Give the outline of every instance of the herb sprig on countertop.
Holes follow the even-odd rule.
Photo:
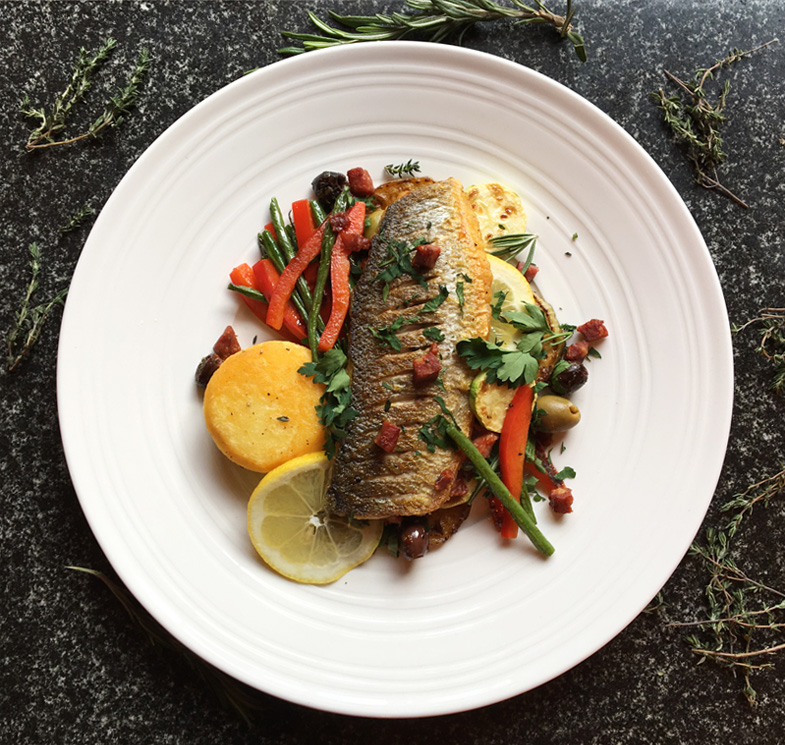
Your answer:
[[[39,285],[40,265],[40,250],[36,242],[29,245],[31,278],[20,309],[15,315],[15,322],[6,339],[7,351],[7,368],[9,372],[14,371],[29,353],[39,337],[47,318],[56,305],[63,305],[68,289],[62,289],[51,299],[36,306],[32,305],[34,296]]]
[[[785,308],[771,308],[767,307],[760,310],[757,316],[738,326],[734,324],[732,329],[734,336],[750,326],[758,326],[760,337],[759,343],[755,351],[768,360],[774,365],[774,377],[772,383],[772,390],[779,395],[785,392]]]
[[[69,137],[64,134],[72,108],[84,99],[85,95],[92,85],[94,76],[116,47],[116,41],[110,37],[96,52],[88,52],[85,48],[81,48],[67,87],[56,98],[49,113],[44,107],[34,108],[26,94],[20,104],[21,113],[38,122],[38,126],[29,134],[25,148],[29,151],[70,144],[88,138],[98,138],[107,130],[117,127],[136,103],[140,86],[151,60],[148,49],[141,50],[126,86],[118,91],[105,105],[104,111],[81,133]]]
[[[739,671],[744,679],[743,693],[751,706],[757,702],[757,694],[751,683],[752,672],[772,667],[771,655],[785,650],[785,592],[750,576],[737,563],[738,552],[733,550],[732,540],[756,506],[768,506],[773,499],[785,495],[785,468],[773,475],[764,477],[731,498],[721,509],[721,513],[730,513],[731,517],[723,528],[707,528],[704,544],[693,543],[689,553],[703,561],[709,574],[705,595],[709,612],[705,619],[669,624],[675,627],[694,627],[697,631],[686,638],[692,652],[704,660],[708,659]]]
[[[406,0],[406,6],[415,12],[411,13],[397,12],[367,16],[341,15],[329,10],[332,21],[343,28],[331,26],[309,11],[309,19],[320,33],[314,34],[283,31],[282,36],[302,43],[302,47],[286,47],[278,50],[281,55],[292,55],[323,48],[369,41],[416,39],[434,42],[453,41],[460,44],[468,30],[478,23],[511,18],[516,25],[531,24],[544,24],[552,26],[562,38],[569,39],[581,61],[587,60],[584,40],[571,23],[575,12],[572,0],[567,0],[565,16],[554,14],[539,0],[532,7],[518,0],[511,0],[512,5],[505,5],[489,0]]]
[[[694,170],[697,183],[703,187],[723,194],[742,207],[749,207],[744,201],[719,181],[718,169],[728,156],[723,149],[721,130],[727,119],[725,111],[730,85],[729,81],[725,81],[714,104],[710,102],[706,90],[707,83],[714,79],[714,73],[728,67],[777,41],[776,39],[747,51],[734,49],[726,56],[707,68],[699,68],[694,75],[694,81],[683,80],[664,69],[664,74],[678,89],[680,95],[667,96],[662,88],[651,94],[663,114],[664,120],[678,142],[684,145],[687,158]]]

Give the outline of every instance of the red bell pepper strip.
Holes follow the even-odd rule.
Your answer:
[[[245,263],[234,268],[230,273],[230,279],[233,284],[245,287],[249,287],[261,292],[263,291],[257,284],[253,269],[249,264]],[[243,300],[247,306],[262,322],[266,323],[268,305],[258,300],[242,296]]]
[[[504,420],[499,441],[500,466],[502,481],[515,499],[519,502],[523,483],[525,455],[531,419],[533,399],[533,390],[531,386],[525,385],[517,388]],[[510,514],[505,511],[501,529],[502,538],[516,538],[518,530],[518,526]]]
[[[293,202],[291,207],[292,219],[295,231],[298,246],[303,246],[317,229],[313,216],[309,199],[303,199]]]
[[[319,340],[318,348],[319,352],[325,352],[333,347],[338,338],[350,306],[351,292],[349,282],[350,266],[349,253],[345,248],[340,233],[335,241],[332,252],[330,268],[331,294],[330,314]]]
[[[342,329],[349,309],[351,298],[351,289],[349,279],[351,264],[349,258],[351,252],[344,247],[343,235],[361,234],[364,228],[365,210],[365,202],[356,202],[347,213],[348,225],[337,236],[332,253],[330,270],[331,288],[331,305],[330,316],[320,337],[318,350],[324,352],[332,348],[337,340]]]
[[[322,237],[325,227],[323,223],[304,244],[300,246],[295,256],[285,267],[270,299],[267,315],[267,322],[270,327],[279,330],[283,324],[285,305],[294,290],[298,279],[312,260],[320,254]]]
[[[280,276],[273,263],[270,259],[262,259],[254,265],[253,270],[257,284],[264,295],[269,301],[273,295],[276,287],[280,280]],[[307,329],[304,321],[291,302],[287,301],[284,307],[284,314],[283,325],[297,340],[301,341],[307,337]]]

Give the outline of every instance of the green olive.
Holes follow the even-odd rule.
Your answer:
[[[566,431],[577,425],[581,418],[580,411],[576,405],[566,398],[554,395],[545,395],[537,398],[537,409],[544,412],[538,420],[537,428],[552,433]]]

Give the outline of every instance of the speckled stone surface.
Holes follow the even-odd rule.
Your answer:
[[[254,743],[435,742],[505,744],[781,743],[785,711],[785,663],[773,656],[774,669],[755,676],[759,707],[749,708],[731,671],[711,665],[696,666],[680,630],[669,628],[661,614],[643,614],[601,651],[552,682],[516,698],[472,712],[412,722],[357,719],[308,710],[259,693],[251,726],[226,709],[177,654],[155,648],[98,581],[67,570],[70,563],[112,572],[86,522],[69,478],[58,431],[55,382],[59,314],[55,310],[30,358],[13,374],[0,374],[2,397],[0,444],[2,586],[0,696],[0,743]],[[99,209],[128,168],[167,126],[205,97],[250,69],[275,62],[282,28],[307,30],[306,9],[365,13],[398,8],[399,4],[352,0],[314,0],[310,2],[0,2],[0,293],[0,329],[9,330],[28,281],[27,245],[36,240],[43,251],[42,298],[67,285],[90,226],[61,237],[56,230],[86,201]],[[679,191],[703,233],[723,284],[730,320],[742,323],[761,307],[785,305],[785,183],[785,40],[722,75],[732,81],[725,141],[729,157],[723,180],[751,204],[747,211],[697,187],[681,153],[674,148],[647,93],[663,84],[662,67],[684,75],[723,56],[732,47],[751,48],[785,31],[785,10],[779,0],[614,0],[578,0],[576,20],[587,41],[589,61],[583,64],[545,29],[496,24],[467,35],[465,45],[525,64],[574,89],[621,124],[656,160]],[[30,155],[23,150],[28,128],[17,107],[24,92],[41,105],[61,89],[80,45],[93,49],[110,34],[118,40],[118,51],[101,76],[101,90],[120,84],[141,45],[156,56],[137,109],[120,130],[98,143]],[[754,353],[754,333],[735,340],[736,404],[727,459],[706,525],[718,524],[717,506],[785,458],[785,401],[766,392],[770,367]],[[776,504],[756,514],[742,539],[747,570],[775,587],[785,588],[783,507]],[[700,616],[705,575],[694,559],[685,559],[663,591],[670,619],[686,620]]]

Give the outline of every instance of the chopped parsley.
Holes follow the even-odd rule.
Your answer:
[[[425,328],[422,333],[427,338],[439,342],[444,341],[445,337],[441,330],[435,326],[430,326],[432,327]]]
[[[423,287],[427,287],[427,283],[421,273],[412,265],[412,254],[419,245],[427,244],[427,238],[420,238],[412,244],[398,240],[385,240],[387,256],[380,265],[381,269],[372,280],[383,282],[382,297],[385,301],[388,296],[390,284],[393,280],[404,275],[409,275]]]

